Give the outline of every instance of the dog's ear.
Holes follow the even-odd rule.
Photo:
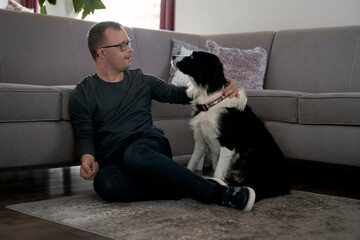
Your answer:
[[[216,75],[217,75],[216,77],[221,80],[221,82],[226,84],[226,80],[225,79],[223,65],[220,60],[218,57],[215,66],[216,64],[215,68],[216,66]]]
[[[216,92],[220,90],[226,86],[227,82],[226,82],[223,70],[223,66],[221,62],[217,56],[212,54],[209,58],[210,61],[205,61],[207,62],[204,67],[205,67],[206,71],[205,71],[207,82],[207,93],[210,94],[214,92]]]
[[[223,65],[220,60],[216,55],[212,54],[211,55],[211,61],[207,61],[207,67],[206,65],[208,71],[207,72],[212,74],[216,80],[221,82],[221,83],[225,82],[226,83],[224,74]]]

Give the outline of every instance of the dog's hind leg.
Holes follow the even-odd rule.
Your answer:
[[[223,180],[226,178],[229,168],[233,162],[234,160],[238,155],[235,151],[236,150],[229,150],[228,148],[221,146],[220,149],[220,153],[217,165],[215,170],[214,177]]]
[[[192,154],[191,158],[187,166],[187,168],[188,168],[193,171],[196,170],[202,170],[203,168],[204,160],[206,151],[208,147],[205,142],[203,138],[196,138],[195,136],[195,141],[194,150]]]

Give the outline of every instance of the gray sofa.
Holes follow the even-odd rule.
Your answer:
[[[255,113],[264,121],[288,159],[293,159],[356,166],[360,165],[360,26],[330,28],[214,35],[198,35],[133,28],[125,28],[133,42],[132,68],[141,68],[146,72],[167,80],[169,76],[169,65],[173,38],[204,48],[206,40],[211,39],[224,46],[248,49],[260,46],[268,52],[268,64],[264,82],[264,90],[247,90],[249,102]],[[73,132],[68,111],[69,98],[76,83],[97,70],[87,48],[86,41],[87,30],[94,24],[92,22],[34,14],[0,10],[0,169],[25,166],[76,164],[78,160],[75,158]],[[191,106],[163,104],[154,101],[152,108],[154,123],[164,130],[171,143],[174,159],[184,163],[188,160],[193,148],[193,136],[188,124],[191,110]]]

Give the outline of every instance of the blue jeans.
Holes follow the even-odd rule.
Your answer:
[[[123,152],[119,154],[118,159],[101,167],[94,180],[94,188],[100,197],[108,201],[138,201],[160,199],[168,199],[191,198],[202,202],[209,203],[214,202],[214,197],[215,183],[206,180],[177,162],[171,159],[171,150],[168,140],[157,130],[153,129],[143,133],[131,142]]]

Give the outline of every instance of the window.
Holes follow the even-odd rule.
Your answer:
[[[161,0],[102,0],[107,9],[101,10],[95,10],[94,14],[88,15],[85,20],[98,22],[103,21],[115,21],[120,23],[125,26],[134,27],[146,28],[151,29],[159,29],[160,23],[160,6]],[[81,14],[79,14],[78,18],[81,18]]]

